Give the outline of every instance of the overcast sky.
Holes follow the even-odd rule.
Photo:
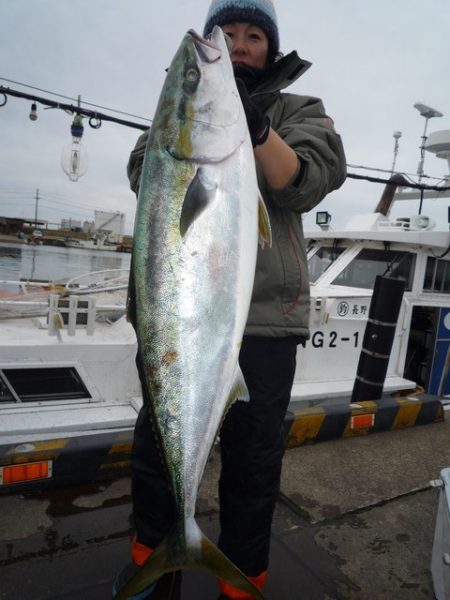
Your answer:
[[[282,50],[286,53],[294,49],[314,66],[289,89],[295,93],[320,96],[343,139],[349,164],[390,169],[393,161],[394,131],[402,131],[396,170],[415,174],[420,157],[419,149],[425,121],[413,106],[418,100],[444,113],[444,117],[430,120],[428,130],[450,129],[450,80],[448,63],[450,54],[450,0],[314,0],[276,0]],[[152,119],[167,68],[185,32],[191,27],[201,32],[209,2],[202,0],[0,0],[0,77],[18,82],[99,105]],[[126,176],[126,162],[140,131],[106,122],[96,131],[85,122],[83,144],[89,158],[89,170],[77,183],[71,182],[59,166],[62,149],[70,143],[71,116],[59,110],[45,110],[39,105],[37,122],[28,119],[31,102],[11,97],[0,110],[0,216],[34,217],[36,188],[40,189],[39,217],[56,223],[65,218],[93,220],[93,209],[123,211],[127,216],[127,233],[132,232],[135,204]],[[333,214],[332,225],[342,224],[351,212],[373,212],[383,186],[348,179],[340,190],[331,194],[321,206]],[[436,217],[441,228],[447,228],[447,203],[428,201],[422,213]],[[447,162],[426,152],[425,173],[438,178],[448,173]],[[22,85],[0,80],[1,85],[33,93]],[[372,175],[378,174],[349,167],[349,172]],[[35,94],[55,99],[50,93],[35,90]],[[404,204],[395,211],[399,214],[409,211]]]

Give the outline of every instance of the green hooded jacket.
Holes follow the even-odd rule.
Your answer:
[[[311,64],[299,58],[295,51],[278,61],[268,74],[251,92],[252,99],[270,118],[272,127],[299,156],[302,173],[283,189],[275,190],[269,188],[261,171],[257,166],[258,183],[269,213],[272,231],[272,247],[258,248],[258,253],[253,294],[245,334],[249,335],[273,337],[299,336],[305,339],[309,337],[309,280],[301,214],[310,211],[330,192],[340,187],[346,178],[346,160],[340,136],[336,133],[320,99],[280,92],[297,79]],[[131,188],[137,194],[148,133],[143,133],[131,154],[127,169]]]

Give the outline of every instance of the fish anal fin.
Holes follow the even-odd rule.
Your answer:
[[[269,215],[264,201],[261,196],[259,196],[258,203],[258,219],[259,241],[262,249],[266,243],[270,248],[272,245],[272,235]]]
[[[228,402],[228,407],[237,399],[245,401],[249,401],[250,397],[244,377],[241,370],[239,366],[237,366],[234,381],[229,395]]]

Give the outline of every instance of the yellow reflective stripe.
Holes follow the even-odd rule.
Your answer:
[[[49,452],[63,449],[67,444],[69,440],[68,438],[64,439],[50,440],[31,442],[33,443],[16,444],[18,445],[10,449],[5,455],[17,455],[20,453],[24,455],[34,454],[40,452]]]
[[[129,469],[131,465],[131,461],[129,460],[123,460],[125,461],[120,461],[112,463],[104,463],[100,465],[100,471],[105,471],[117,469]]]
[[[295,447],[309,441],[314,441],[320,430],[326,415],[322,409],[310,408],[295,414],[294,421],[290,429],[288,437],[288,447]]]
[[[392,428],[395,429],[400,428],[409,427],[414,425],[416,421],[422,406],[422,402],[418,401],[413,401],[397,398],[398,408],[397,414],[394,420]]]
[[[128,443],[121,443],[113,444],[109,450],[108,454],[121,454],[119,453],[127,454],[131,454],[132,444],[131,442]]]

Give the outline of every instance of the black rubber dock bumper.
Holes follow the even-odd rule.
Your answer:
[[[37,440],[31,443],[0,445],[0,493],[52,486],[69,485],[108,479],[130,473],[133,430],[129,429],[47,440]]]
[[[133,435],[133,429],[69,437],[22,444],[0,445],[0,494],[30,489],[97,481],[129,474]],[[420,394],[401,397],[384,396],[378,401],[363,401],[352,404],[348,401],[338,405],[318,406],[288,413],[285,419],[284,428],[288,449],[300,445],[339,438],[366,435],[373,432],[407,428],[411,426],[444,421],[443,407],[438,396]]]
[[[365,435],[375,432],[402,429],[414,426],[444,421],[444,411],[441,401],[437,396],[425,394],[400,397],[384,396],[376,401],[362,401],[353,404],[347,403],[336,405],[317,406],[288,413],[285,423],[288,448],[296,447],[305,444],[334,439]]]

